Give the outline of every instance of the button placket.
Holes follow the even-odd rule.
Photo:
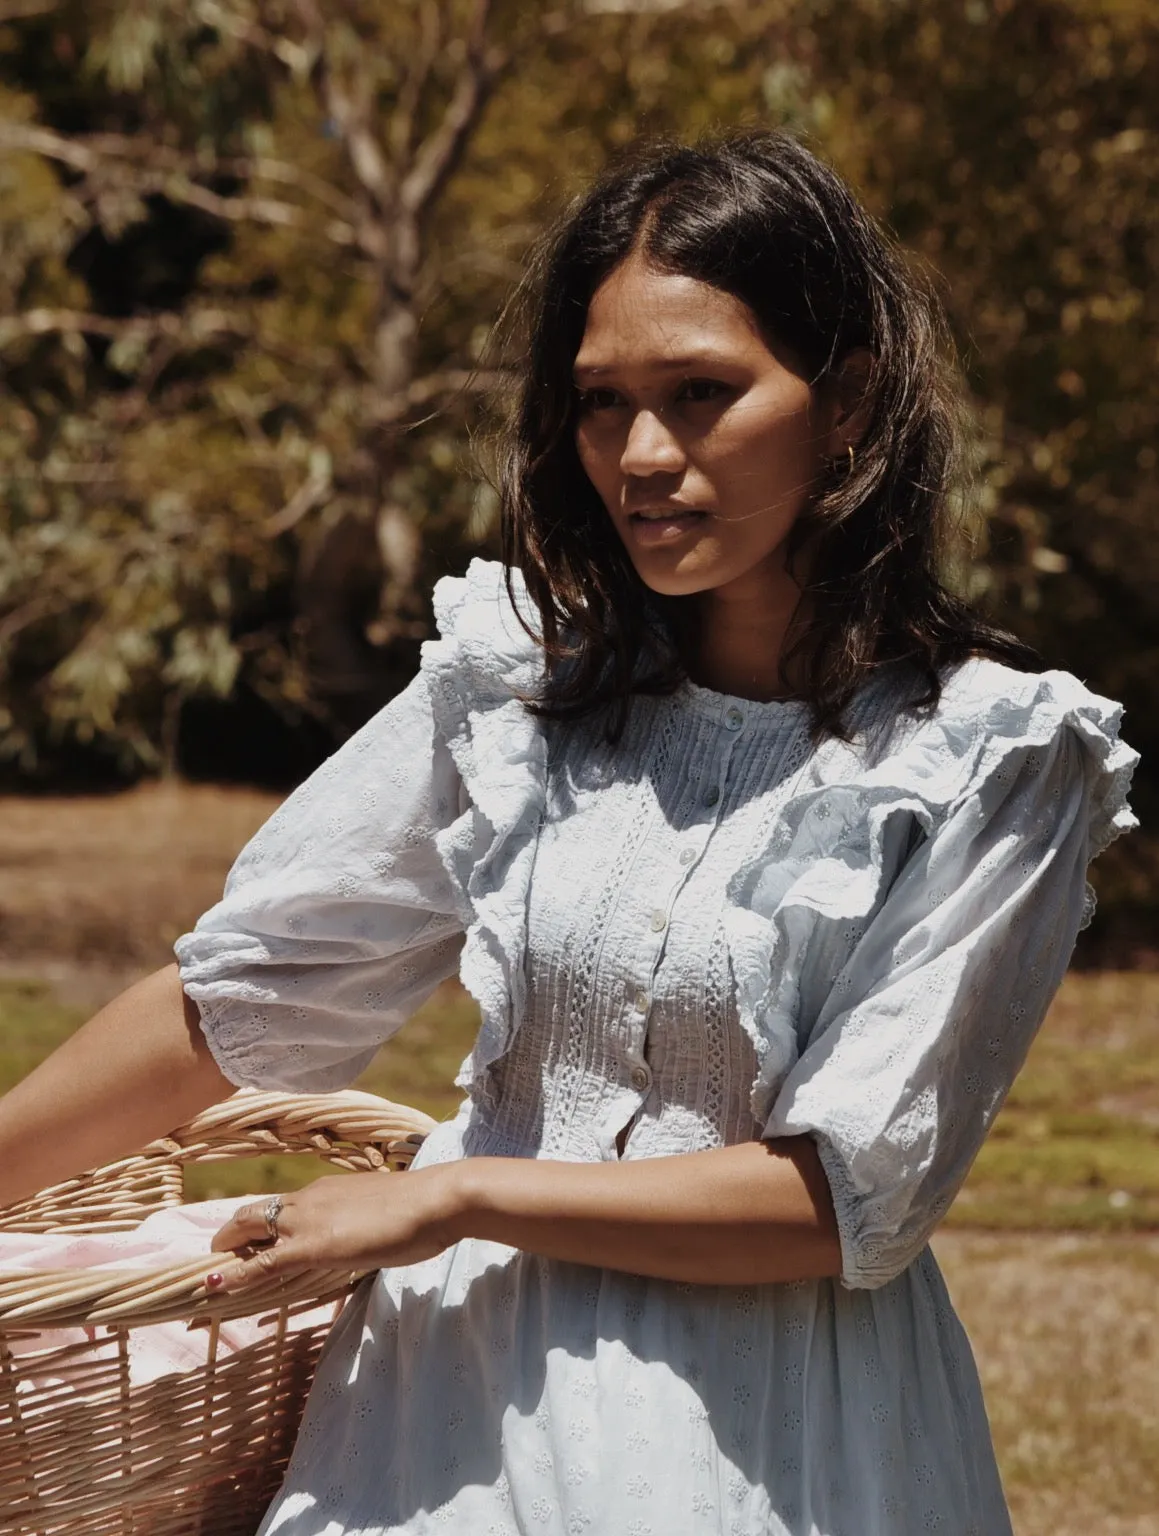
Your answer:
[[[647,930],[660,942],[652,942],[646,982],[629,983],[625,999],[628,1006],[626,1056],[630,1065],[629,1080],[635,1091],[643,1091],[651,1083],[651,1072],[642,1062],[646,1045],[648,1017],[652,1004],[650,984],[655,974],[663,947],[663,937],[667,930],[669,920],[666,908],[656,907],[647,916]]]
[[[642,1093],[651,1085],[652,1075],[643,1058],[646,1045],[648,1016],[652,1005],[651,983],[658,966],[669,921],[667,908],[658,905],[645,914],[645,933],[652,942],[642,946],[648,957],[646,980],[628,979],[625,990],[626,1034],[624,1053],[628,1081],[634,1093]]]
[[[716,809],[722,800],[734,747],[745,725],[745,715],[738,706],[728,706],[720,722],[726,735],[722,744],[716,778],[703,789],[701,796],[701,806],[715,812],[714,821],[719,813]]]
[[[648,1018],[653,1000],[647,984],[629,982],[625,998],[629,1011],[627,1022],[628,1045],[625,1052],[628,1081],[633,1091],[643,1095],[652,1085],[652,1073],[644,1058],[647,1040]],[[651,909],[646,916],[646,930],[657,940],[650,947],[649,983],[653,979],[663,950],[664,936],[669,928],[671,907],[701,854],[717,819],[715,815],[710,822],[695,829],[696,843],[686,842],[677,855],[678,869],[666,902]],[[725,735],[721,744],[716,780],[701,790],[700,801],[703,807],[714,810],[721,802],[734,747],[745,725],[745,715],[735,704],[726,710],[721,722]]]

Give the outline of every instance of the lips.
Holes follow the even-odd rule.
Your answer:
[[[707,519],[708,514],[697,509],[670,506],[642,508],[628,514],[628,529],[631,537],[637,544],[652,545],[675,541],[690,533]]]
[[[700,509],[674,504],[661,504],[653,506],[647,506],[629,510],[628,517],[650,522],[692,517],[700,518],[708,515]]]

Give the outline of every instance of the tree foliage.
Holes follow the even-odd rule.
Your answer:
[[[941,282],[964,355],[979,422],[975,508],[982,540],[967,579],[977,596],[1057,663],[1129,703],[1133,738],[1159,761],[1147,690],[1159,667],[1159,554],[1154,535],[1159,303],[1156,293],[1159,27],[1149,0],[755,0],[708,4],[623,0],[333,0],[0,0],[0,637],[0,754],[26,778],[50,772],[87,745],[129,773],[182,761],[190,701],[229,698],[347,730],[405,679],[428,624],[428,587],[492,536],[493,496],[471,467],[470,438],[492,379],[479,360],[531,240],[586,176],[641,130],[683,135],[740,122],[790,122],[812,137]]]
[[[483,344],[527,244],[581,167],[595,167],[643,112],[677,131],[709,117],[714,58],[696,59],[671,19],[432,0],[328,6],[260,0],[111,0],[89,7],[26,0],[3,34],[0,133],[4,186],[0,296],[5,418],[0,752],[33,774],[87,741],[112,751],[126,770],[173,758],[184,701],[245,690],[287,710],[325,710],[346,728],[397,687],[425,625],[430,578],[487,535],[494,508],[466,471],[465,443]],[[725,114],[733,105],[727,83],[716,89]]]

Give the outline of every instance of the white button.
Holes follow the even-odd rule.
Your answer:
[[[727,711],[724,722],[727,729],[731,731],[738,731],[744,726],[744,716],[742,712],[739,708],[733,706]]]
[[[650,1079],[650,1073],[648,1069],[642,1066],[638,1066],[633,1068],[630,1074],[630,1080],[633,1087],[640,1091],[644,1090],[649,1085]]]
[[[650,926],[652,931],[658,933],[663,932],[667,925],[667,918],[665,913],[661,909],[657,909],[652,912],[650,919]]]
[[[691,864],[696,859],[696,853],[694,849],[690,847],[686,847],[680,852],[679,859],[680,864],[686,866]]]
[[[720,798],[720,792],[718,786],[712,786],[704,793],[703,802],[706,807],[714,807]]]
[[[636,1010],[642,1014],[647,1012],[651,1001],[648,991],[642,987],[637,988],[633,999]]]

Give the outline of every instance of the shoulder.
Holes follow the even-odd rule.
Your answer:
[[[948,670],[944,678],[940,710],[976,719],[981,729],[998,732],[1011,729],[1022,731],[1054,734],[1066,728],[1106,731],[1116,729],[1122,717],[1122,705],[1091,690],[1072,673],[1054,669],[1028,673],[989,658],[973,657]]]
[[[508,697],[534,690],[542,671],[542,650],[537,641],[537,617],[518,571],[509,572],[500,562],[475,559],[463,577],[444,577],[435,586],[433,598],[438,637],[423,644],[421,666],[426,677],[444,692],[468,686],[486,696]]]
[[[854,708],[855,734],[863,749],[879,759],[919,743],[929,747],[936,743],[942,754],[964,762],[1020,746],[1045,748],[1073,731],[1096,757],[1116,746],[1127,751],[1117,738],[1123,714],[1122,705],[1093,691],[1071,673],[1059,670],[1028,673],[991,659],[974,657],[948,668],[943,675],[940,696],[931,707],[912,704],[922,686],[911,674],[884,676],[869,685]]]
[[[1132,768],[1139,757],[1119,736],[1124,711],[1120,704],[1091,690],[1072,673],[1055,669],[1029,674],[992,660],[974,658],[958,666],[946,679],[940,709],[947,715],[973,724],[975,753],[979,771],[984,773],[1008,754],[1047,754],[1077,745],[1079,760],[1097,772]]]
[[[938,702],[929,709],[912,711],[897,708],[897,692],[884,694],[893,704],[879,704],[877,719],[863,736],[877,771],[892,769],[932,790],[946,813],[970,799],[989,801],[1001,798],[1015,781],[1028,786],[1044,768],[1090,788],[1091,840],[1095,852],[1135,823],[1125,800],[1138,755],[1120,737],[1122,705],[1093,691],[1071,673],[1054,669],[1031,674],[987,658],[971,658],[947,670]]]
[[[543,652],[536,639],[535,613],[517,573],[512,573],[509,591],[506,568],[497,562],[474,560],[462,578],[446,577],[437,584],[433,597],[439,637],[423,643],[421,660],[436,736],[446,744],[471,799],[495,828],[514,826],[537,816],[544,795],[546,748],[542,724],[523,704],[537,693],[542,678]]]

